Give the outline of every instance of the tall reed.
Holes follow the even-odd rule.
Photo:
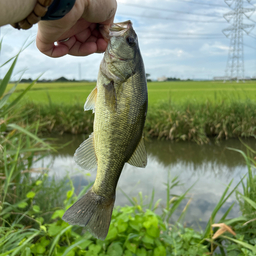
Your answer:
[[[199,103],[195,101],[179,104],[164,102],[149,107],[144,131],[146,136],[150,138],[154,138],[170,140],[185,140],[194,141],[199,144],[207,143],[211,137],[217,140],[232,138],[247,137],[252,137],[256,135],[256,103],[248,99],[247,100],[231,101],[218,103],[209,101],[204,103]],[[23,112],[27,117],[26,123],[22,117],[15,120],[21,125],[31,124],[39,120],[40,122],[39,132],[46,133],[66,133],[79,134],[84,133],[89,134],[92,132],[93,120],[93,115],[91,111],[84,112],[83,108],[80,104],[70,105],[66,105],[56,104],[52,102],[48,104],[38,104],[32,102],[23,104]]]

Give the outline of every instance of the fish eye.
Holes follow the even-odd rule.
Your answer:
[[[128,37],[130,36],[126,37],[126,40],[129,45],[132,46],[135,44],[135,41],[133,37]]]

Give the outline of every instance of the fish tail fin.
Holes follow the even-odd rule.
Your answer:
[[[90,189],[87,193],[68,209],[63,216],[62,219],[72,225],[86,226],[86,227],[90,233],[99,239],[104,240],[107,235],[111,219],[113,209],[115,200],[115,195],[111,198],[106,198],[95,193]]]

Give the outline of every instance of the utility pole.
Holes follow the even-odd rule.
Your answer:
[[[78,63],[78,67],[79,75],[79,81],[81,81],[81,63]]]
[[[0,62],[1,60],[1,56],[2,42],[4,41],[2,41],[0,47]],[[1,36],[1,26],[0,29],[0,42],[2,40]],[[0,82],[1,80],[1,67],[0,69]]]
[[[224,15],[224,18],[232,25],[228,28],[221,30],[227,38],[230,38],[230,45],[227,64],[225,72],[225,77],[224,82],[227,80],[236,80],[238,83],[240,79],[244,81],[244,61],[243,38],[243,31],[248,35],[255,26],[252,24],[244,24],[243,19],[244,15],[249,19],[252,14],[253,14],[255,10],[254,6],[251,8],[243,8],[244,0],[224,0],[225,2],[232,10]],[[245,0],[250,4],[251,0]]]

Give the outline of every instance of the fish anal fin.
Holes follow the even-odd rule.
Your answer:
[[[84,169],[90,170],[94,170],[97,166],[97,158],[95,153],[94,144],[93,133],[92,133],[87,140],[86,140],[79,146],[74,155],[74,159],[77,164]]]
[[[131,157],[128,162],[131,165],[138,167],[142,167],[142,168],[146,167],[147,163],[147,155],[144,143],[144,141],[143,137],[142,137],[136,149]]]
[[[87,98],[87,99],[84,105],[84,111],[90,110],[94,110],[92,111],[94,112],[96,102],[97,94],[97,87],[95,87],[92,91]]]

